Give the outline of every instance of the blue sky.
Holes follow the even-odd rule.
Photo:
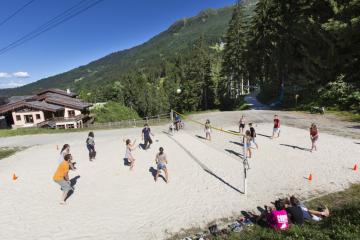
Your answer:
[[[5,53],[0,55],[0,88],[15,87],[66,71],[85,64],[102,57],[112,52],[132,47],[142,43],[168,28],[175,21],[184,17],[190,17],[207,8],[217,8],[232,5],[235,0],[110,0],[103,0],[99,4],[68,21],[30,41]],[[35,0],[18,14],[0,27],[0,49],[15,41],[57,15],[81,1],[79,0]],[[0,7],[0,23],[22,6],[30,0],[1,0]]]

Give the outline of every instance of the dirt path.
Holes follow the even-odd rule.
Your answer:
[[[241,116],[244,115],[246,119],[246,123],[252,122],[257,124],[262,123],[272,123],[274,114],[278,114],[281,120],[281,124],[302,129],[308,129],[311,123],[317,123],[320,135],[322,132],[355,139],[360,139],[360,122],[350,122],[336,116],[332,115],[309,114],[300,112],[288,111],[262,110],[247,110],[245,111],[217,112],[208,113],[192,115],[191,118],[201,121],[204,121],[209,118],[214,126],[230,126],[234,125],[234,127],[238,126],[238,122]],[[270,134],[273,129],[269,129]]]

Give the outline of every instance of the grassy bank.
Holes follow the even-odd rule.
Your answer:
[[[8,157],[12,155],[21,150],[23,149],[20,148],[0,148],[0,160]]]
[[[60,134],[65,133],[82,132],[86,132],[98,130],[108,130],[113,129],[130,128],[134,127],[133,121],[127,122],[129,121],[123,121],[122,124],[114,123],[104,123],[96,124],[93,126],[87,128],[77,129],[57,129],[35,128],[28,128],[10,129],[6,129],[0,130],[0,138],[3,137],[22,136],[26,135],[49,134]],[[147,122],[152,126],[156,126],[170,123],[168,119],[160,119],[160,121],[157,119],[151,119]],[[135,127],[142,127],[146,121],[144,120],[138,120]]]
[[[315,209],[321,205],[326,205],[330,210],[331,216],[319,222],[310,222],[300,226],[292,225],[288,231],[282,232],[276,232],[271,229],[257,225],[255,225],[237,233],[233,232],[220,236],[208,238],[210,239],[223,240],[299,240],[356,240],[360,239],[360,184],[352,186],[344,191],[333,193],[320,197],[311,200],[306,203],[307,207]],[[178,239],[177,237],[170,239]]]

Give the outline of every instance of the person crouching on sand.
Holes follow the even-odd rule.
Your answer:
[[[70,145],[68,144],[64,144],[60,152],[59,161],[58,159],[59,165],[64,159],[65,155],[70,154]],[[76,165],[76,162],[72,162],[72,159],[68,161],[69,165],[71,170],[76,170],[75,163]]]
[[[317,126],[313,123],[312,122],[310,129],[310,138],[312,143],[311,150],[309,151],[313,152],[313,150],[317,151],[317,147],[316,145],[319,135],[317,128]]]
[[[89,132],[87,140],[86,139],[87,148],[89,152],[89,161],[91,161],[96,158],[95,143],[94,138],[94,134],[93,132]]]
[[[162,147],[159,148],[159,153],[157,153],[155,160],[155,161],[157,165],[157,172],[155,178],[155,182],[156,182],[160,174],[161,170],[163,170],[165,174],[165,179],[167,184],[169,180],[168,177],[168,172],[166,164],[168,163],[166,153],[165,155],[163,147]]]
[[[204,126],[205,126],[204,130],[206,134],[206,140],[212,141],[211,140],[211,126],[210,121],[211,120],[207,119]]]
[[[72,191],[73,189],[69,180],[69,178],[68,173],[70,168],[69,164],[69,160],[70,162],[72,158],[71,154],[66,154],[64,157],[64,159],[60,164],[57,169],[53,177],[53,180],[61,186],[61,189],[63,192],[62,200],[61,200],[60,204],[65,204],[65,201],[68,195],[69,191]]]
[[[130,164],[130,170],[132,170],[134,166],[135,160],[135,159],[132,154],[132,151],[136,149],[135,145],[136,141],[135,139],[133,144],[132,144],[130,139],[128,139],[125,141],[126,145],[126,151],[125,158]]]

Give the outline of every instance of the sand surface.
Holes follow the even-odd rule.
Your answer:
[[[360,183],[360,173],[350,170],[355,163],[359,164],[360,140],[350,139],[325,133],[321,133],[318,145],[319,151],[311,154],[306,148],[310,148],[310,141],[306,130],[283,125],[280,139],[272,140],[266,137],[271,134],[272,126],[268,123],[259,123],[256,128],[259,135],[257,139],[260,149],[254,151],[254,156],[249,162],[251,168],[248,173],[248,194],[244,195],[243,177],[242,150],[239,137],[213,131],[213,142],[208,142],[200,138],[205,135],[202,129],[188,122],[185,130],[172,137],[163,132],[167,127],[154,127],[155,140],[152,148],[146,151],[139,148],[133,153],[137,160],[134,171],[129,171],[123,160],[125,149],[122,138],[140,139],[140,129],[127,129],[95,132],[95,138],[98,155],[94,162],[88,162],[85,145],[86,133],[79,133],[0,138],[0,146],[33,146],[6,159],[0,160],[0,240],[55,239],[162,239],[184,228],[204,226],[211,220],[239,215],[241,210],[252,210],[279,197],[294,193],[305,199],[318,194],[345,189],[350,183]],[[59,186],[52,181],[53,174],[57,167],[58,153],[56,146],[69,142],[78,170],[70,173],[70,178],[80,176],[76,181],[75,190],[65,206],[59,204],[61,193]],[[156,151],[160,146],[164,147],[169,159],[170,182],[166,184],[161,178],[155,184],[152,173],[156,166],[154,162]],[[222,120],[224,129],[236,130],[236,126]],[[304,178],[313,173],[313,179],[311,183]],[[13,172],[20,177],[15,181],[11,180]],[[212,116],[217,121],[212,113],[198,118]]]

